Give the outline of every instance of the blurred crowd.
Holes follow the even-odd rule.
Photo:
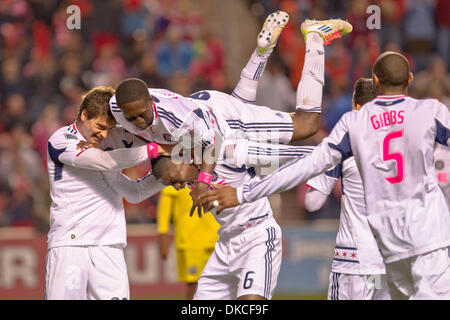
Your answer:
[[[227,40],[212,32],[206,24],[205,11],[197,5],[203,1],[175,0],[72,0],[68,1],[48,0],[0,0],[0,226],[32,226],[47,232],[50,206],[49,183],[46,168],[46,151],[48,138],[59,128],[74,121],[82,94],[97,85],[109,85],[115,87],[123,78],[139,77],[152,87],[167,88],[185,96],[204,88],[231,92],[226,60]],[[342,114],[350,109],[353,82],[360,77],[370,77],[372,64],[380,52],[387,50],[402,52],[409,58],[415,80],[409,94],[418,98],[433,97],[449,105],[450,95],[449,59],[450,25],[450,0],[381,0],[377,1],[317,0],[235,0],[244,2],[251,18],[248,23],[256,23],[259,30],[267,14],[279,9],[290,13],[290,22],[283,32],[276,50],[272,55],[258,91],[257,104],[265,105],[285,111],[295,111],[295,91],[301,75],[305,48],[299,26],[305,18],[326,19],[332,17],[343,17],[353,24],[354,29],[351,34],[326,47],[326,82],[323,98],[322,131],[304,143],[317,144],[332,128]],[[334,194],[319,213],[312,215],[305,214],[303,201],[306,190],[304,185],[292,190],[272,199],[276,215],[287,220],[300,220],[320,218],[335,218],[339,216],[339,183]],[[127,219],[128,223],[155,222],[157,195],[137,205],[126,204]],[[377,4],[381,10],[381,29],[369,30],[366,25],[368,15],[366,8],[372,4]],[[68,30],[66,23],[69,5],[77,5],[81,10],[81,30]],[[149,167],[141,166],[126,170],[129,177],[138,178],[146,173]]]

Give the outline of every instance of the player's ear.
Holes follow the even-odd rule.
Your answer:
[[[414,78],[413,73],[409,72],[411,73],[409,73],[408,86],[410,86]]]
[[[87,115],[87,110],[85,109],[83,110],[82,111],[80,117],[83,122],[87,120],[88,116]]]
[[[379,79],[376,74],[373,73],[373,88],[376,92],[376,90],[379,86]]]

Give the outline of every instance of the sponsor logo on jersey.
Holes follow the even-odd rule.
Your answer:
[[[172,141],[172,136],[169,134],[165,133],[164,135],[163,133],[163,138],[167,141]]]
[[[77,136],[70,134],[64,134],[65,138],[67,139],[71,139],[78,140]]]
[[[437,160],[435,163],[435,168],[438,170],[442,170],[444,167],[444,162],[441,160]]]

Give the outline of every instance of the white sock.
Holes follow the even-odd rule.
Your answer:
[[[307,33],[306,42],[306,48],[305,59],[301,79],[297,88],[296,109],[301,111],[321,113],[321,109],[324,80],[324,62],[325,54],[323,42],[323,38],[316,32]]]
[[[256,48],[247,64],[241,72],[240,79],[236,87],[233,91],[232,96],[233,96],[243,101],[243,102],[252,103],[256,100],[256,97],[258,82],[262,75],[265,69],[267,61],[273,49],[268,50],[263,55],[259,55]]]

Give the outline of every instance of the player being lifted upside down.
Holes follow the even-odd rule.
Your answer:
[[[258,47],[253,54],[251,59],[241,74],[241,89],[235,90],[232,96],[216,91],[202,91],[194,94],[187,98],[164,89],[149,89],[145,83],[138,79],[128,79],[121,82],[117,88],[115,96],[110,100],[111,111],[119,124],[129,131],[149,141],[165,144],[181,144],[188,149],[196,146],[201,150],[200,155],[195,158],[196,162],[202,164],[195,189],[191,193],[193,200],[192,212],[197,206],[201,215],[202,209],[199,205],[199,195],[208,190],[216,162],[220,155],[216,151],[215,145],[226,139],[235,139],[242,138],[258,142],[281,143],[286,144],[293,141],[310,137],[318,130],[321,110],[322,91],[324,83],[324,45],[343,34],[351,32],[352,26],[343,20],[305,21],[301,28],[305,37],[306,51],[302,77],[297,89],[297,111],[291,114],[272,110],[266,107],[256,106],[246,103],[254,100],[254,89],[267,60],[277,41],[282,29],[288,21],[288,14],[278,11],[268,17],[258,38]]]

